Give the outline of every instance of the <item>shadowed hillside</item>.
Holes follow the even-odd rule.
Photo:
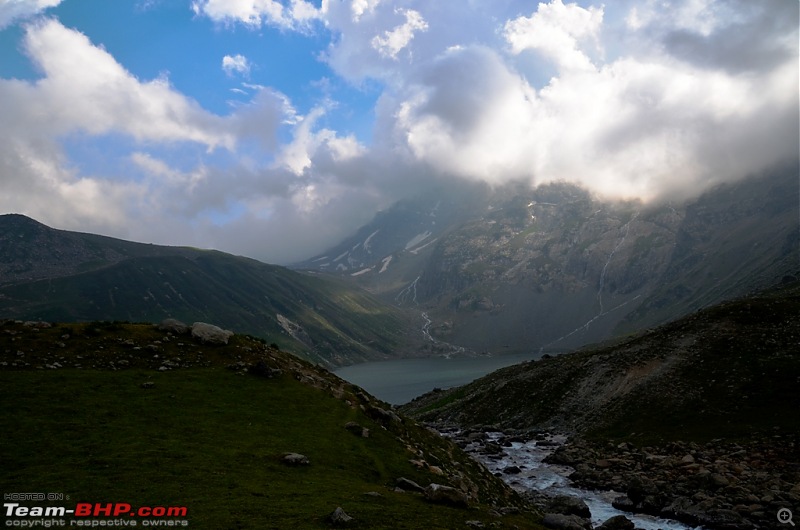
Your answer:
[[[72,508],[76,502],[125,502],[137,506],[185,506],[191,528],[326,528],[337,525],[329,518],[338,506],[353,520],[347,526],[359,528],[452,528],[473,520],[506,528],[539,528],[519,498],[502,483],[453,445],[334,375],[250,337],[234,335],[226,345],[206,343],[187,335],[146,325],[103,322],[64,324],[0,322],[0,397],[6,405],[0,413],[2,474],[0,485],[5,492],[45,491],[66,493],[69,500],[53,504]],[[432,482],[452,489],[438,488],[439,496],[412,490],[413,483],[427,488]]]
[[[382,302],[365,292],[334,279],[327,279],[215,251],[141,244],[100,236],[51,229],[24,216],[0,215],[0,317],[65,321],[115,320],[159,322],[168,316],[186,321],[211,321],[236,331],[271,337],[283,347],[316,362],[332,366],[404,354],[413,349],[418,333],[411,332],[411,320],[405,312]]]

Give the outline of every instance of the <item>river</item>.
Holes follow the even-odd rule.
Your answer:
[[[486,355],[471,356],[455,355],[448,357],[434,357],[403,359],[363,363],[342,368],[335,371],[336,375],[363,388],[379,399],[395,405],[406,403],[418,396],[436,388],[444,389],[465,384],[500,368],[539,358],[541,354],[537,353]]]
[[[405,403],[435,388],[448,388],[465,384],[500,368],[540,358],[540,353],[498,355],[435,357],[393,360],[364,363],[338,369],[335,373],[340,377],[363,388],[378,398],[394,405]],[[623,513],[610,506],[615,493],[590,491],[574,488],[566,477],[571,470],[542,463],[542,459],[552,451],[552,447],[540,447],[534,441],[525,444],[514,442],[511,447],[504,448],[504,456],[500,459],[488,459],[473,448],[466,449],[493,472],[498,472],[514,488],[520,490],[538,490],[551,494],[561,494],[582,498],[588,505],[592,514],[592,522],[596,525],[615,515],[623,514],[635,523],[638,528],[649,530],[692,530],[689,526],[673,521],[653,517]],[[524,471],[514,476],[502,474],[502,469],[514,464]],[[501,433],[490,433],[490,438],[500,437]]]
[[[468,445],[465,450],[494,473],[499,474],[510,486],[518,491],[537,490],[549,495],[565,495],[582,499],[590,509],[592,525],[597,526],[613,516],[624,515],[639,528],[646,530],[693,530],[692,527],[676,521],[640,514],[633,514],[620,511],[612,506],[612,500],[621,493],[584,490],[573,487],[567,477],[573,470],[569,467],[546,464],[542,460],[554,450],[553,445],[539,445],[534,440],[526,443],[512,442],[510,447],[504,447],[500,458],[488,456],[480,451],[482,445],[478,443]],[[487,433],[489,441],[496,441],[503,436],[501,432]],[[510,466],[516,466],[522,471],[512,475],[502,472]],[[560,444],[566,440],[562,437],[553,436],[548,441]],[[701,526],[694,530],[703,530]]]

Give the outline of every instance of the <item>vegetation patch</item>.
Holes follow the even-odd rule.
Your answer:
[[[329,528],[329,515],[339,506],[353,519],[349,526],[360,528],[449,528],[472,519],[505,527],[537,528],[537,518],[514,493],[454,445],[337,377],[247,336],[234,336],[228,345],[205,345],[188,336],[169,334],[150,325],[115,322],[56,325],[39,322],[6,322],[0,325],[0,397],[6,405],[0,412],[0,454],[4,471],[0,483],[4,492],[64,492],[72,502],[124,502],[140,506],[187,506],[190,526],[198,528]],[[467,509],[427,502],[422,494],[394,489],[401,476],[425,486],[435,482],[477,492]],[[302,453],[310,464],[290,467],[282,460],[286,453]],[[515,506],[523,512],[499,518],[493,508]],[[353,432],[353,422],[367,431]]]

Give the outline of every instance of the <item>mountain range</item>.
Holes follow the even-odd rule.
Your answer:
[[[333,366],[398,355],[413,351],[414,338],[420,334],[411,329],[412,321],[404,310],[382,302],[361,289],[355,289],[336,278],[299,272],[220,252],[183,247],[170,247],[130,242],[102,236],[53,229],[22,215],[2,215],[0,219],[0,316],[4,318],[57,321],[111,321],[158,322],[166,318],[174,318],[188,322],[203,321],[269,339],[285,349],[327,366]]]
[[[283,348],[330,367],[395,357],[454,353],[558,352],[650,328],[719,302],[774,285],[800,272],[800,208],[798,198],[798,166],[794,165],[715,188],[692,200],[654,203],[603,200],[574,185],[558,183],[532,188],[520,185],[493,188],[480,184],[432,188],[423,195],[400,201],[327,252],[287,269],[216,251],[135,243],[103,236],[52,229],[21,215],[0,215],[0,318],[64,321],[116,320],[157,322],[169,317],[191,322],[203,321],[272,340]]]
[[[480,352],[565,351],[590,343],[652,327],[721,301],[774,285],[800,271],[800,208],[798,199],[799,169],[794,164],[741,181],[718,186],[691,200],[650,202],[603,200],[574,185],[558,183],[531,188],[522,185],[497,188],[475,185],[455,193],[449,189],[432,189],[422,196],[406,199],[380,215],[350,238],[298,266],[335,275],[364,288],[391,304],[418,310],[430,351],[470,350]]]

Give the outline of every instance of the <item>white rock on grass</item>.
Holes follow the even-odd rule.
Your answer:
[[[234,333],[228,330],[224,330],[217,326],[211,324],[200,322],[196,322],[192,324],[191,331],[193,337],[197,338],[206,343],[217,344],[228,344],[228,339],[234,335]]]

